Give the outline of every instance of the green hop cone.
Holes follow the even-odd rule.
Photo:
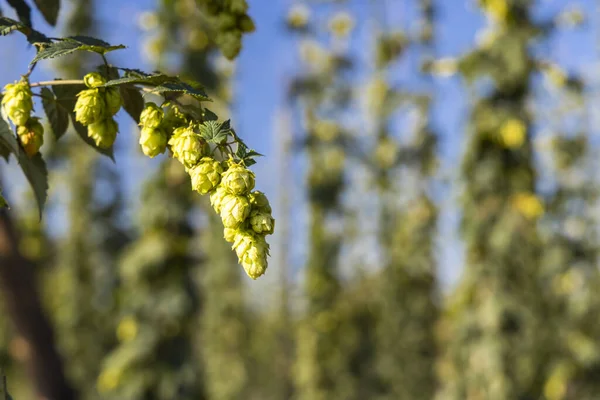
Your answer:
[[[4,95],[2,99],[2,104],[5,108],[8,116],[15,125],[20,126],[26,125],[33,107],[32,94],[28,82],[24,81],[16,82],[12,84],[7,84],[4,88]]]
[[[107,116],[114,116],[120,109],[123,103],[121,95],[119,89],[114,87],[106,88],[104,95],[105,95],[106,107]]]
[[[238,257],[240,263],[249,277],[253,279],[256,279],[265,273],[268,266],[267,259],[269,255],[269,246],[263,235],[258,235],[245,231],[241,231],[236,234],[234,242],[232,247],[235,251]]]
[[[39,150],[43,144],[43,136],[44,130],[43,126],[39,123],[39,118],[30,118],[25,125],[18,126],[17,131],[18,136],[23,147],[27,155],[31,157],[39,152]]]
[[[253,231],[259,234],[268,235],[273,234],[274,230],[275,221],[271,214],[271,213],[264,212],[258,209],[252,209],[249,217],[250,225]]]
[[[228,242],[233,243],[238,233],[238,229],[226,228],[224,230],[224,239]]]
[[[242,165],[231,162],[229,168],[223,173],[222,180],[222,184],[231,194],[240,195],[248,194],[254,187],[255,183],[255,174]]]
[[[264,193],[260,191],[254,191],[247,195],[253,210],[259,210],[264,213],[271,213],[272,209],[268,199]]]
[[[139,144],[141,145],[142,151],[148,157],[152,158],[162,153],[166,150],[167,140],[167,136],[163,129],[155,128],[157,129],[146,127],[141,128],[141,136],[140,134]]]
[[[203,195],[209,193],[219,185],[223,171],[220,162],[217,161],[209,157],[203,157],[198,164],[189,171],[191,178],[192,189]]]
[[[158,128],[161,124],[165,118],[164,111],[158,106],[152,102],[147,102],[140,116],[140,126],[151,128]]]
[[[118,130],[118,124],[111,118],[109,118],[92,124],[88,125],[88,136],[93,139],[95,143],[99,148],[103,148],[105,149],[109,148],[114,144]]]
[[[220,214],[224,227],[229,228],[238,228],[246,219],[250,213],[250,205],[246,197],[228,194],[223,198],[221,206]]]
[[[91,72],[93,73],[89,73],[84,76],[84,81],[85,85],[89,88],[96,88],[106,83],[106,79],[100,74],[96,72]]]
[[[177,108],[173,107],[169,107],[166,112],[162,121],[162,126],[167,132],[171,132],[178,128],[183,127],[188,125],[188,122],[184,114],[181,113]]]
[[[99,92],[99,89],[88,89],[80,92],[77,96],[77,101],[74,109],[76,116],[76,120],[85,126],[101,121],[104,119],[106,105],[102,93]]]
[[[227,190],[222,186],[220,185],[216,187],[216,189],[210,195],[210,201],[211,205],[217,214],[220,214],[221,211],[224,198],[228,195],[228,194]]]
[[[182,127],[174,130],[173,135],[168,142],[174,157],[178,159],[186,168],[193,168],[207,152],[207,143],[194,131],[192,127]]]

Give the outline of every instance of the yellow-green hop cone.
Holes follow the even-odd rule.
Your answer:
[[[120,109],[122,105],[122,98],[119,89],[114,87],[110,87],[105,89],[106,110],[107,116],[114,116]]]
[[[15,125],[20,126],[26,125],[33,107],[32,94],[29,85],[25,80],[20,82],[16,82],[12,84],[7,84],[4,88],[4,94],[2,98],[2,105],[4,106],[8,116]]]
[[[103,148],[105,149],[109,148],[114,144],[118,130],[118,124],[112,118],[108,118],[99,122],[88,125],[88,136],[93,139],[95,143],[99,148]]]
[[[246,197],[229,194],[224,197],[222,201],[220,214],[224,227],[229,228],[238,228],[246,219],[250,213],[250,205]]]
[[[238,257],[240,263],[249,277],[253,279],[256,279],[264,274],[268,266],[267,259],[269,255],[269,246],[263,235],[256,235],[250,232],[241,231],[236,235],[233,247]]]
[[[141,145],[142,151],[148,157],[152,158],[162,153],[166,150],[167,140],[167,136],[165,132],[161,129],[157,128],[157,129],[146,127],[141,128],[141,136],[140,134],[139,144]]]
[[[76,116],[76,120],[86,126],[103,120],[105,115],[106,107],[105,101],[103,96],[98,89],[88,89],[80,92],[77,96],[77,101],[74,109]]]
[[[230,163],[229,169],[223,173],[222,180],[222,184],[230,193],[238,195],[244,195],[249,193],[254,188],[255,182],[255,176],[253,172],[240,164]]]
[[[273,234],[274,231],[275,221],[271,214],[262,211],[258,209],[252,209],[249,217],[250,225],[253,231],[259,234],[268,235]]]
[[[216,189],[210,195],[210,201],[211,205],[217,214],[220,214],[221,211],[224,198],[229,194],[225,188],[220,185],[216,187]]]
[[[84,76],[84,81],[85,85],[89,88],[96,88],[106,83],[106,79],[100,74],[96,72],[91,72],[93,73],[89,73]]]
[[[162,121],[162,126],[167,132],[171,132],[180,127],[187,126],[188,122],[184,114],[181,113],[176,107],[171,107],[166,109],[167,110]]]
[[[25,151],[28,156],[30,157],[38,153],[40,148],[43,144],[43,136],[44,130],[43,126],[39,123],[39,118],[30,118],[25,125],[18,126],[17,131],[18,136]]]
[[[189,171],[191,178],[192,189],[204,195],[216,188],[220,181],[223,170],[219,162],[209,157],[203,157],[198,164]]]
[[[228,242],[233,243],[238,233],[238,229],[226,228],[224,230],[224,239]]]
[[[153,128],[158,128],[161,124],[165,116],[163,110],[153,102],[147,102],[140,116],[140,125],[144,127]]]
[[[254,191],[247,195],[253,210],[259,210],[262,212],[271,214],[272,210],[268,199],[264,193],[260,191]]]
[[[168,142],[174,157],[178,159],[186,168],[193,168],[207,152],[207,143],[194,131],[192,127],[182,127],[174,130],[173,135]]]

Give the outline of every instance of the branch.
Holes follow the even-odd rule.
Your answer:
[[[28,86],[32,87],[52,86],[67,85],[80,85],[84,84],[84,80],[54,80],[52,81],[44,81],[33,83],[32,83]]]

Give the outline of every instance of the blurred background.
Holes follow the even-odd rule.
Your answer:
[[[277,222],[267,274],[255,282],[247,278],[222,235],[222,225],[209,209],[208,199],[194,194],[183,168],[166,155],[149,160],[139,151],[137,126],[123,112],[118,115],[120,130],[115,149],[115,163],[95,152],[71,131],[56,145],[48,134],[42,150],[51,170],[48,209],[40,223],[32,194],[14,161],[1,167],[3,186],[20,236],[19,249],[33,264],[41,298],[68,381],[81,399],[156,400],[187,399],[278,399],[323,400],[347,399],[590,400],[600,398],[600,287],[598,222],[600,5],[590,0],[349,0],[343,1],[247,0],[256,31],[243,37],[243,49],[235,62],[226,59],[217,45],[213,26],[194,0],[63,0],[56,29],[34,14],[35,28],[55,37],[82,33],[129,47],[108,57],[116,66],[177,74],[201,82],[215,101],[213,108],[262,156],[254,167],[258,189],[269,195]],[[35,399],[32,381],[22,365],[32,356],[28,344],[3,311],[0,320],[0,366],[4,366],[13,399]],[[18,79],[36,53],[22,36],[1,37],[0,70],[3,85]],[[79,78],[101,63],[94,55],[73,55],[39,65],[31,79]]]

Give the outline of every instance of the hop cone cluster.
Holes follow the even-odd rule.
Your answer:
[[[10,120],[14,123],[17,129],[17,135],[26,154],[30,157],[38,153],[43,143],[43,137],[44,129],[38,118],[30,116],[33,109],[32,93],[29,84],[26,79],[12,84],[7,84],[4,88],[4,93],[2,99],[2,103]]]
[[[106,83],[106,79],[99,73],[94,72],[85,75],[84,80],[85,85],[89,88],[78,93],[74,111],[76,116],[76,120],[88,128],[88,136],[93,139],[96,145],[101,148],[110,148],[114,143],[118,130],[118,125],[113,117],[118,112],[122,105],[122,99],[118,88],[110,87],[106,88],[101,86]]]
[[[145,106],[140,116],[141,133],[139,141],[142,151],[145,155],[152,158],[165,152],[167,144],[167,134],[164,128],[164,111],[154,103],[150,102],[145,105]]]

